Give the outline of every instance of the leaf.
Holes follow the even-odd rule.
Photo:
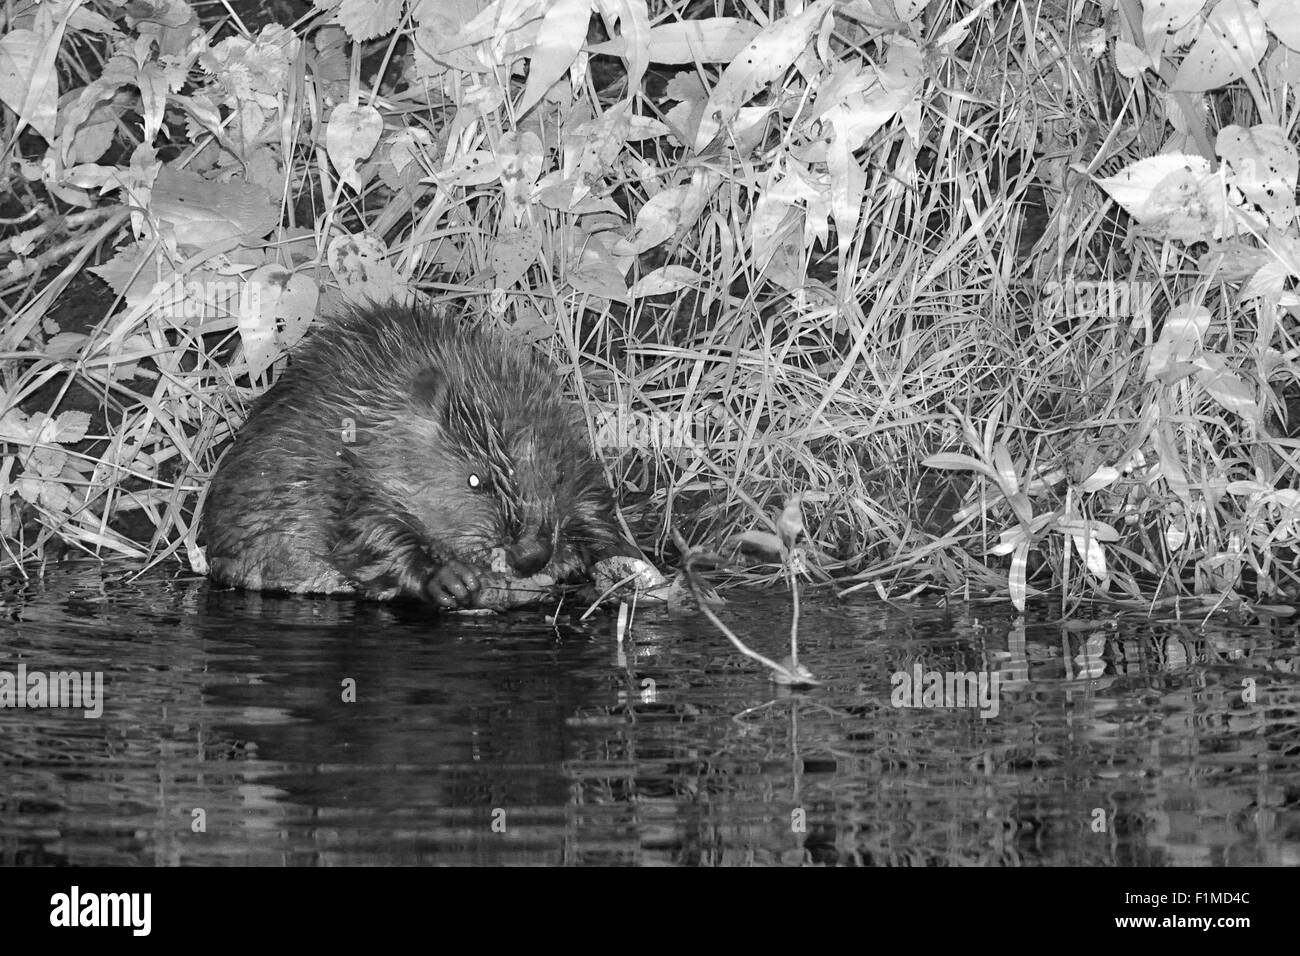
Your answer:
[[[1202,92],[1222,87],[1252,70],[1260,61],[1267,49],[1268,37],[1264,20],[1250,0],[1220,0],[1206,19],[1191,49],[1180,66],[1170,88],[1177,91]]]
[[[37,476],[46,479],[55,479],[61,475],[68,460],[68,454],[64,450],[45,447],[41,447],[33,450],[24,460],[24,473],[30,477]]]
[[[848,262],[861,213],[861,201],[865,192],[866,174],[854,153],[854,146],[837,132],[828,147],[826,161],[830,179],[830,205],[838,236],[838,250],[841,261]]]
[[[230,239],[256,239],[265,236],[279,218],[279,204],[261,187],[238,180],[220,183],[207,180],[195,173],[164,166],[159,171],[153,186],[149,207],[158,218],[172,224],[178,244],[205,247]]]
[[[1245,496],[1258,497],[1270,493],[1274,490],[1272,486],[1258,481],[1240,480],[1235,480],[1227,483],[1225,490],[1230,494],[1237,496]]]
[[[983,15],[996,0],[979,0],[970,4],[970,8],[962,19],[949,25],[932,45],[937,48],[946,48],[950,50],[964,41],[968,33],[970,24],[977,18]]]
[[[121,37],[121,32],[112,21],[100,14],[83,8],[73,9],[67,24],[76,30],[98,33],[114,37]]]
[[[1120,477],[1120,473],[1116,468],[1109,466],[1101,466],[1080,484],[1079,490],[1086,493],[1098,491],[1108,486]]]
[[[13,483],[14,490],[29,504],[46,507],[53,512],[61,514],[67,512],[72,502],[72,493],[66,486],[60,483],[27,478],[21,478]]]
[[[625,137],[626,141],[633,142],[651,138],[656,138],[668,135],[671,131],[667,125],[653,118],[637,115],[630,115],[628,119],[628,124]]]
[[[1104,546],[1097,537],[1083,534],[1072,533],[1070,537],[1077,551],[1091,573],[1098,578],[1105,579],[1108,573]]]
[[[1030,544],[1029,540],[1023,540],[1017,546],[1014,553],[1008,575],[1008,588],[1013,605],[1021,612],[1025,611],[1027,591],[1026,578],[1028,552]]]
[[[1300,85],[1300,53],[1280,44],[1269,54],[1263,71],[1267,85],[1272,88],[1279,88],[1283,83],[1295,86]]]
[[[576,267],[569,270],[567,277],[574,290],[618,302],[626,302],[628,298],[625,281],[612,256],[606,248],[600,236],[588,234],[585,238]]]
[[[13,29],[0,39],[0,97],[21,119],[50,143],[55,139],[58,98],[57,72],[53,65],[63,33],[61,26],[48,36],[41,36],[29,29]]]
[[[622,57],[627,64],[626,89],[633,91],[640,89],[650,61],[648,50],[650,27],[646,0],[596,0],[608,33],[624,43],[625,51],[614,55]],[[615,32],[615,23],[619,28]]]
[[[938,453],[927,458],[922,461],[923,466],[944,470],[964,470],[974,471],[985,476],[995,483],[999,481],[996,473],[990,466],[979,460],[967,455],[956,453]]]
[[[480,150],[456,158],[437,170],[434,177],[439,184],[445,187],[459,186],[470,187],[487,184],[498,180],[501,175],[501,169],[496,159],[490,152]]]
[[[331,240],[326,250],[326,261],[339,286],[339,290],[345,300],[352,302],[382,302],[391,299],[405,300],[411,295],[404,282],[400,280],[388,256],[388,250],[383,241],[368,233],[350,235],[338,235]]]
[[[1131,164],[1114,177],[1095,179],[1131,216],[1144,226],[1144,231],[1157,237],[1193,241],[1207,240],[1221,231],[1226,209],[1223,193],[1216,177],[1210,172],[1208,159],[1182,154],[1167,154],[1150,157]]]
[[[144,142],[151,144],[162,127],[164,111],[167,103],[169,79],[165,72],[155,63],[146,63],[140,69],[135,79],[140,95],[140,110],[143,122]]]
[[[705,279],[697,272],[681,265],[667,265],[642,276],[628,291],[629,297],[635,298],[674,292],[686,287],[699,288],[703,285]]]
[[[1170,377],[1177,379],[1191,373],[1192,367],[1179,368],[1187,363],[1200,351],[1211,320],[1210,312],[1205,306],[1188,302],[1184,302],[1175,306],[1166,317],[1159,340],[1153,346],[1144,381],[1151,382],[1159,379],[1171,385]]]
[[[1295,147],[1281,128],[1274,124],[1259,124],[1247,130],[1237,125],[1224,126],[1216,140],[1216,153],[1228,163],[1231,170],[1230,183],[1240,189],[1243,195],[1262,210],[1272,224],[1280,230],[1289,230],[1295,219],[1295,195],[1300,164]]]
[[[1271,489],[1268,496],[1270,503],[1275,503],[1283,507],[1290,517],[1294,518],[1300,510],[1300,490],[1283,488]]]
[[[291,274],[284,283],[275,314],[283,326],[281,337],[285,349],[291,349],[301,340],[317,313],[319,298],[319,287],[310,275],[301,272]]]
[[[1281,297],[1293,275],[1292,270],[1282,263],[1271,257],[1249,276],[1249,280],[1241,290],[1240,295],[1243,300],[1262,297],[1267,298]],[[1268,254],[1262,250],[1256,250],[1261,257]]]
[[[1178,445],[1172,429],[1167,421],[1162,421],[1155,430],[1154,438],[1158,460],[1157,473],[1164,477],[1170,488],[1180,498],[1187,509],[1191,510],[1193,506],[1190,494],[1190,487],[1178,453]]]
[[[765,189],[754,205],[754,209],[749,222],[750,244],[753,254],[754,267],[761,272],[766,269],[777,247],[777,241],[783,232],[788,232],[787,219],[794,207],[788,198],[771,189]]]
[[[415,67],[418,75],[425,78],[441,76],[446,67],[471,73],[485,73],[525,52],[535,39],[541,24],[540,14],[544,0],[490,0],[421,0],[413,15],[422,24],[415,33]]]
[[[272,304],[254,296],[249,301],[256,300],[261,306],[239,312],[238,327],[248,374],[252,379],[259,378],[279,355],[281,351],[277,336]]]
[[[668,64],[730,62],[760,31],[760,27],[749,20],[726,17],[714,17],[695,20],[684,20],[665,24],[651,28],[647,35],[647,52],[650,62]],[[620,37],[594,46],[588,52],[622,56],[626,41]]]
[[[152,0],[152,2],[143,2],[129,11],[133,19],[140,22],[149,22],[172,28],[178,28],[190,23],[194,15],[188,4],[182,0]],[[325,3],[317,3],[318,6],[324,7]]]
[[[894,0],[894,6],[899,20],[905,23],[915,20],[929,4],[930,0]]]
[[[541,178],[538,183],[533,195],[535,200],[544,206],[561,211],[571,211],[573,200],[575,183],[570,179],[564,177],[563,173],[558,170],[554,170]]]
[[[383,119],[376,107],[346,104],[340,104],[333,111],[329,119],[325,135],[326,150],[342,181],[352,188],[354,192],[360,193],[364,185],[357,164],[370,156],[378,143],[383,131]]]
[[[681,144],[693,141],[707,101],[707,92],[698,77],[687,73],[678,73],[668,83],[665,88],[665,99],[677,102],[664,116],[675,140]]]
[[[79,123],[72,134],[66,163],[73,166],[84,163],[94,163],[105,153],[111,144],[117,128],[117,124],[124,110],[114,102],[101,105],[89,113],[85,120]],[[69,132],[69,126],[65,116],[62,135],[66,137]]]
[[[50,337],[45,344],[44,349],[45,354],[55,359],[67,361],[76,361],[89,340],[89,336],[81,333],[60,332]]]
[[[507,338],[526,346],[530,346],[547,341],[555,336],[556,330],[554,320],[548,318],[537,309],[522,300],[515,307],[516,319],[506,330]]]
[[[1210,174],[1210,162],[1202,157],[1183,154],[1162,154],[1137,161],[1124,168],[1115,177],[1095,179],[1130,215],[1140,219],[1145,210],[1151,193],[1167,176],[1182,170],[1188,170],[1200,174]]]
[[[779,536],[787,548],[793,548],[799,537],[804,531],[804,525],[802,507],[804,492],[797,492],[787,497],[784,503],[782,512],[777,520],[777,528]]]
[[[194,124],[187,128],[191,139],[196,139],[201,132],[209,132],[220,136],[222,126],[220,114],[214,101],[208,96],[200,93],[195,95],[174,97],[173,102],[187,113],[187,122]]]
[[[207,52],[199,53],[199,63],[229,86],[234,101],[226,105],[239,107],[248,125],[243,135],[250,138],[257,130],[267,114],[279,106],[297,71],[296,63],[301,42],[288,28],[270,23],[251,41],[242,37],[227,37]],[[177,90],[184,79],[183,74],[178,74]]]
[[[98,191],[102,196],[122,185],[119,169],[115,166],[107,166],[89,163],[73,167],[65,172],[62,182],[89,191]]]
[[[450,34],[453,28],[468,23],[490,5],[490,0],[410,0],[409,6],[412,17],[417,23],[433,25],[445,34]]]
[[[545,5],[546,12],[535,41],[525,90],[515,108],[516,117],[522,118],[542,97],[546,92],[569,68],[577,56],[585,40],[592,11],[592,0],[556,0]]]
[[[636,592],[660,587],[668,583],[660,571],[643,556],[636,556],[616,554],[599,558],[592,565],[590,571],[597,591],[602,594],[613,589],[616,585]]]
[[[1117,71],[1123,76],[1129,79],[1135,79],[1148,69],[1153,69],[1153,64],[1149,55],[1139,47],[1122,39],[1117,39],[1114,56]]]
[[[256,377],[284,352],[292,348],[303,337],[316,314],[319,296],[319,290],[313,278],[305,273],[293,273],[278,264],[266,264],[253,271],[234,307],[250,375]]]
[[[426,152],[432,144],[432,138],[427,130],[419,127],[409,127],[401,130],[390,139],[388,147],[390,161],[398,174],[402,173],[410,163],[418,163],[418,157]]]
[[[541,245],[536,233],[529,229],[501,228],[491,247],[490,263],[494,272],[493,286],[500,289],[508,289],[514,286],[536,260]]]
[[[776,533],[755,529],[749,529],[738,536],[736,540],[737,544],[762,553],[768,556],[778,557],[786,552],[781,539]]]
[[[1150,36],[1153,32],[1174,33],[1190,22],[1195,15],[1199,13],[1205,4],[1205,0],[1143,0],[1142,6],[1143,10],[1142,30],[1144,36]]]
[[[609,108],[599,117],[570,128],[562,140],[562,152],[565,158],[562,164],[568,177],[582,184],[581,195],[590,192],[589,184],[603,181],[623,152],[631,125],[629,110],[629,101],[625,100]]]
[[[681,222],[681,216],[689,198],[690,186],[685,184],[661,190],[649,199],[638,212],[633,230],[621,243],[618,252],[622,253],[625,247],[631,254],[640,254],[658,245],[674,235],[678,228],[688,224]]]
[[[1185,543],[1188,536],[1186,531],[1181,523],[1171,523],[1165,530],[1164,534],[1166,545],[1170,551],[1178,551]]]
[[[1158,381],[1165,386],[1170,386],[1192,374],[1196,367],[1185,359],[1181,359],[1176,356],[1176,343],[1161,339],[1152,348],[1146,374],[1145,381],[1150,382]]]
[[[5,442],[22,445],[31,445],[34,441],[35,427],[25,412],[18,408],[11,408],[0,417],[0,442]]]
[[[1115,529],[1104,522],[1094,520],[1076,519],[1059,520],[1055,526],[1061,533],[1083,537],[1089,537],[1101,542],[1108,543],[1118,542],[1121,536]]]
[[[1204,252],[1198,259],[1197,268],[1204,277],[1216,281],[1238,281],[1249,278],[1263,267],[1272,264],[1277,264],[1274,256],[1252,245],[1234,239],[1209,244]],[[1281,292],[1280,286],[1276,291]]]
[[[529,200],[543,168],[543,149],[541,139],[532,130],[521,133],[507,133],[501,137],[496,154],[499,167],[503,198],[511,212],[514,225],[522,222],[526,215]]]
[[[1300,15],[1298,17],[1294,0],[1260,0],[1258,9],[1269,29],[1282,44],[1294,51],[1300,51]]]
[[[170,285],[177,275],[163,257],[161,261],[149,256],[147,250],[136,244],[121,246],[109,261],[97,266],[89,267],[89,271],[106,283],[115,295],[123,296],[129,308],[136,308],[146,301],[155,291],[155,283],[164,288]],[[166,270],[165,277],[159,271]]]
[[[55,420],[55,431],[53,437],[55,441],[65,444],[73,444],[83,440],[89,428],[91,419],[89,413],[78,411],[67,411],[59,414]]]
[[[393,133],[385,132],[374,156],[378,174],[386,187],[394,192],[418,187],[432,166],[433,140],[427,130],[416,128],[407,128]]]
[[[883,74],[870,70],[857,74],[837,74],[844,76],[841,90],[830,90],[818,98],[818,109],[824,109],[823,119],[834,131],[836,139],[841,139],[850,151],[857,151],[870,136],[901,111],[917,96],[918,87],[902,87],[891,90],[885,89]],[[833,99],[833,103],[827,107],[826,101]]]
[[[825,16],[831,9],[832,0],[816,0],[799,13],[780,18],[761,31],[729,64],[713,89],[695,137],[694,150],[700,153],[748,101],[770,83],[781,77],[807,46]]]
[[[1218,404],[1228,411],[1250,421],[1258,422],[1261,416],[1260,409],[1253,390],[1234,372],[1225,368],[1214,370],[1203,370],[1196,375],[1198,381]]]
[[[340,24],[354,41],[365,42],[386,35],[396,29],[401,19],[402,7],[402,0],[342,0],[333,22]]]
[[[68,453],[61,449],[51,449],[51,447],[41,447],[33,450],[23,461],[23,473],[29,477],[41,476],[45,479],[55,479],[64,473],[64,467],[68,462]]]
[[[993,462],[998,478],[998,484],[1003,492],[1008,498],[1019,493],[1019,486],[1018,475],[1007,446],[1004,441],[998,441],[995,445],[993,451]]]

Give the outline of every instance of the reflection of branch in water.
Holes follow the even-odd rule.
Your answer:
[[[715,615],[700,592],[700,588],[695,574],[694,565],[698,562],[720,563],[716,555],[691,550],[684,540],[674,532],[677,545],[686,556],[683,565],[683,573],[701,611],[712,624],[725,635],[742,654],[768,667],[772,672],[772,679],[778,683],[796,686],[810,686],[820,684],[805,667],[795,664],[779,664],[750,649]]]

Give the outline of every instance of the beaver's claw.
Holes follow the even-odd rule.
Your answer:
[[[472,606],[474,598],[481,585],[479,574],[472,566],[456,560],[451,560],[441,565],[426,581],[425,588],[429,599],[440,607],[450,609]]]

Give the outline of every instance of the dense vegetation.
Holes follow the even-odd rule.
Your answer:
[[[647,549],[671,559],[672,533],[728,556],[751,578],[783,574],[782,511],[803,521],[796,572],[897,596],[921,586],[1024,597],[1055,588],[1066,605],[1084,595],[1244,609],[1295,597],[1300,458],[1287,398],[1300,395],[1296,136],[1300,25],[1287,0],[716,0],[320,0],[297,24],[249,29],[235,16],[173,0],[9,3],[0,48],[6,197],[0,225],[0,561],[25,564],[63,550],[203,567],[196,517],[217,454],[315,316],[362,297],[444,296],[555,358],[580,400],[625,512]]]

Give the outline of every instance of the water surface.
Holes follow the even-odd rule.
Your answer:
[[[436,619],[416,609],[339,600],[264,596],[214,588],[192,576],[131,579],[122,568],[59,568],[32,582],[11,576],[0,583],[0,671],[102,671],[104,714],[95,720],[74,709],[0,709],[0,858],[4,864],[210,864],[1081,865],[1231,865],[1300,863],[1300,646],[1294,626],[1160,621],[1105,612],[1062,624],[1047,611],[1021,621],[1003,604],[942,606],[934,597],[901,606],[812,596],[803,602],[800,658],[825,684],[798,692],[777,687],[695,613],[641,611],[622,645],[611,614],[549,627],[540,614]],[[998,714],[984,719],[972,708],[895,708],[892,676],[921,672],[999,674]],[[789,603],[782,593],[731,593],[721,616],[760,651],[779,659],[788,653]]]

